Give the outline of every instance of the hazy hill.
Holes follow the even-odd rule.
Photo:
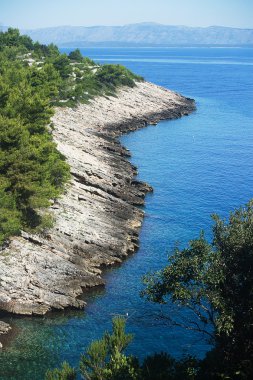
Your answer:
[[[29,30],[22,30],[22,32],[31,36],[33,40],[37,40],[42,43],[48,43],[52,42],[62,46],[73,46],[106,45],[118,46],[131,45],[224,45],[253,45],[253,29],[242,29],[217,26],[201,27],[172,26],[153,23],[142,23],[138,24],[131,24],[123,26],[95,26],[91,27],[63,26]]]

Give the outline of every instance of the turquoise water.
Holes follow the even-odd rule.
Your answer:
[[[0,356],[0,380],[43,379],[46,367],[58,365],[64,359],[77,366],[80,354],[91,340],[101,335],[104,330],[110,328],[111,318],[116,314],[129,314],[128,330],[134,332],[136,338],[128,351],[141,357],[149,353],[164,350],[177,357],[189,353],[202,357],[210,347],[203,336],[164,324],[157,316],[160,309],[147,303],[139,297],[142,275],[151,270],[157,269],[165,265],[167,256],[177,241],[182,246],[191,238],[197,236],[200,229],[204,229],[210,238],[211,226],[210,214],[216,212],[225,217],[229,212],[252,198],[253,180],[252,172],[253,154],[253,49],[198,49],[194,48],[152,49],[83,49],[83,53],[98,61],[121,63],[153,82],[175,90],[195,99],[197,104],[197,112],[178,120],[162,122],[122,137],[122,143],[133,152],[131,160],[139,169],[139,178],[154,186],[154,193],[147,196],[144,209],[146,214],[140,237],[140,250],[119,267],[105,272],[106,287],[84,297],[88,299],[88,306],[85,311],[68,311],[52,314],[43,318],[13,318],[13,339]],[[164,312],[175,315],[176,311],[169,305]]]

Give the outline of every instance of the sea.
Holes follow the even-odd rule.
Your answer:
[[[110,330],[112,317],[123,314],[127,320],[127,331],[134,334],[134,339],[127,352],[137,356],[142,360],[144,356],[163,351],[177,358],[190,355],[201,358],[213,347],[204,334],[172,325],[170,319],[181,318],[186,320],[190,317],[187,310],[180,310],[169,304],[164,307],[151,304],[139,296],[143,287],[142,278],[146,273],[156,271],[164,267],[175,246],[185,247],[190,239],[197,238],[201,230],[205,231],[206,238],[211,242],[213,221],[211,215],[215,213],[226,219],[230,212],[247,203],[253,196],[253,48],[247,48],[108,48],[81,48],[82,54],[102,63],[114,63],[124,65],[147,80],[180,93],[195,100],[197,109],[194,113],[180,119],[160,122],[157,126],[150,126],[123,136],[120,141],[132,152],[131,162],[138,167],[138,179],[149,183],[155,190],[146,197],[144,222],[140,235],[140,247],[137,253],[131,256],[122,265],[105,271],[106,286],[83,295],[88,304],[85,310],[68,310],[52,313],[43,317],[11,317],[12,333],[0,355],[0,380],[43,380],[47,368],[53,368],[65,360],[78,367],[80,355],[91,341],[101,337],[105,330]],[[74,49],[61,49],[67,53]],[[1,320],[9,320],[3,314]]]

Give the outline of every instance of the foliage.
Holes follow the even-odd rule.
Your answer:
[[[0,178],[0,247],[4,243],[5,239],[10,235],[17,234],[21,227],[21,216],[19,212],[16,207],[14,198],[9,194],[5,190],[9,183]]]
[[[33,45],[32,39],[28,36],[24,35],[25,36],[21,36],[18,29],[13,28],[9,28],[7,33],[0,33],[0,51],[5,47],[21,46],[27,49],[32,49]]]
[[[122,65],[118,65],[106,64],[101,67],[98,71],[97,77],[101,83],[105,83],[106,84],[113,89],[118,86],[121,85],[125,85],[130,87],[134,87],[135,85],[135,80],[142,80],[143,78],[138,76],[134,74],[129,70],[123,66]]]
[[[52,98],[57,96],[60,76],[51,64],[46,64],[39,70],[34,67],[27,66],[26,61],[20,61],[19,53],[24,53],[24,49],[31,49],[33,45],[32,41],[24,36],[20,36],[18,30],[11,29],[6,33],[0,33],[1,46],[0,59],[0,192],[0,245],[11,235],[19,233],[21,229],[32,229],[39,228],[43,230],[46,226],[51,225],[50,216],[41,213],[40,209],[49,205],[49,199],[59,196],[65,183],[69,177],[69,168],[62,154],[58,152],[48,127],[53,111],[50,103]]]
[[[80,366],[80,370],[85,379],[90,380],[100,380],[111,379],[111,380],[119,378],[127,380],[137,379],[134,366],[134,361],[131,357],[129,358],[122,353],[127,347],[132,340],[132,334],[125,334],[125,319],[122,317],[117,317],[113,319],[113,328],[112,333],[106,332],[100,340],[93,341],[81,357]]]
[[[48,370],[45,376],[45,380],[75,380],[76,378],[76,371],[72,368],[70,367],[68,363],[64,362],[63,361],[62,366],[60,369],[53,369],[52,371]]]
[[[253,307],[253,200],[243,207],[230,214],[230,218],[227,222],[214,215],[213,239],[212,244],[207,243],[202,232],[199,239],[190,241],[189,246],[181,251],[177,248],[173,255],[169,257],[169,265],[160,271],[146,276],[144,280],[146,285],[143,295],[149,300],[160,303],[165,303],[169,300],[179,306],[190,308],[196,318],[188,322],[188,329],[194,324],[197,330],[204,331],[209,334],[208,325],[212,324],[214,331],[213,335],[215,347],[202,364],[202,373],[205,373],[205,378],[220,378],[225,377],[229,379],[237,378],[244,379],[249,378],[253,373],[253,343],[252,339],[253,333],[252,317]],[[212,376],[206,369],[210,367],[210,363],[215,363]]]
[[[50,134],[44,125],[43,119],[48,119],[47,115],[43,114],[42,110],[38,108],[38,114],[35,110],[28,115],[22,115],[22,111],[17,112],[18,118],[14,118],[12,112],[8,112],[7,107],[4,107],[0,120],[0,157],[1,191],[3,194],[0,205],[2,218],[1,222],[0,235],[1,243],[9,235],[16,232],[21,228],[27,229],[36,227],[41,224],[43,219],[38,212],[39,209],[49,205],[49,199],[59,196],[64,184],[69,177],[69,170],[63,156],[58,152]],[[32,98],[28,106],[31,110],[33,102]],[[16,107],[19,107],[18,102],[16,102]],[[39,95],[36,93],[37,100]],[[11,89],[9,93],[14,92]]]
[[[73,61],[82,62],[83,58],[83,57],[79,49],[75,49],[75,50],[69,53],[68,58]]]
[[[184,358],[180,360],[176,360],[166,353],[160,352],[162,353],[157,353],[151,356],[147,356],[144,361],[142,365],[142,380],[193,380],[197,379],[198,367],[198,362],[196,359],[189,357]]]
[[[71,67],[69,63],[69,59],[66,54],[64,54],[57,56],[58,57],[53,60],[53,65],[54,67],[60,75],[62,79],[67,79],[72,72],[72,71]]]

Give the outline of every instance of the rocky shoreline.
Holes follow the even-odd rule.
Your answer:
[[[83,289],[103,284],[101,274],[104,267],[118,263],[138,248],[138,238],[144,212],[136,206],[143,205],[145,194],[152,189],[150,185],[134,180],[137,170],[127,159],[131,154],[119,143],[118,138],[121,134],[141,128],[149,124],[155,124],[162,119],[172,119],[187,115],[195,109],[194,101],[148,82],[140,82],[133,88],[123,88],[119,90],[116,97],[100,97],[93,100],[88,105],[83,104],[74,109],[68,108],[58,108],[53,118],[54,127],[53,135],[59,149],[66,157],[70,165],[72,177],[60,199],[52,202],[50,210],[55,220],[55,226],[41,236],[24,233],[19,237],[12,238],[8,246],[0,252],[0,309],[10,313],[23,314],[44,314],[50,310],[68,307],[84,308],[84,302],[77,297],[82,294]]]
[[[1,336],[1,335],[6,334],[11,330],[11,326],[8,324],[4,322],[0,321],[0,338]],[[2,344],[0,341],[0,349],[2,348]]]

